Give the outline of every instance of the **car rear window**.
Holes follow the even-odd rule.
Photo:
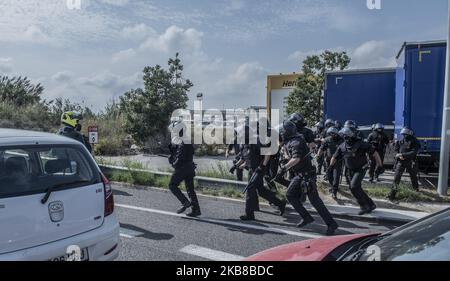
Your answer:
[[[60,189],[75,188],[100,182],[99,174],[92,161],[85,152],[76,146],[32,146],[34,147],[5,148],[0,147],[0,198],[20,196],[31,194],[45,193],[48,188],[57,186]]]

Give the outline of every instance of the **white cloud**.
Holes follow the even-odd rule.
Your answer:
[[[32,25],[27,27],[23,34],[23,40],[28,42],[35,43],[46,43],[50,41],[48,35],[43,32],[41,28],[35,25]]]
[[[74,74],[72,72],[68,71],[61,71],[59,72],[58,72],[51,77],[52,80],[61,83],[65,83],[70,82],[73,78]]]
[[[147,50],[156,51],[160,52],[167,53],[175,51],[183,51],[191,53],[197,51],[199,51],[202,45],[202,41],[203,33],[192,28],[186,29],[181,28],[177,26],[171,26],[162,34],[157,37],[149,37],[145,42],[140,45],[140,50]]]
[[[130,48],[130,49],[120,51],[114,54],[113,53],[112,61],[113,63],[117,63],[119,62],[128,60],[136,56],[136,52],[134,49]]]
[[[351,59],[350,68],[364,68],[387,67],[394,67],[396,64],[395,55],[398,48],[398,44],[382,41],[371,40],[363,43],[356,47],[352,48],[336,47],[327,50],[338,52],[346,51]],[[301,63],[307,56],[314,55],[318,55],[324,52],[326,49],[315,50],[303,51],[301,50],[294,52],[288,56],[288,60],[295,61]]]
[[[373,40],[365,42],[350,52],[350,57],[352,58],[351,67],[354,68],[381,67],[392,67],[396,65],[395,54],[397,44],[396,46],[392,45],[385,41],[377,41]]]
[[[121,94],[125,91],[134,87],[142,83],[142,74],[139,72],[129,76],[121,76],[113,73],[109,71],[103,71],[91,77],[82,77],[78,79],[78,83],[79,82],[84,85],[94,87],[101,89],[113,89],[117,92]]]
[[[128,4],[129,4],[130,1],[128,0],[99,0],[100,2],[111,5],[116,6],[122,7]]]
[[[142,24],[131,25],[133,26],[128,26],[122,29],[120,33],[121,33],[122,37],[129,39],[138,40],[142,40],[145,38],[152,36],[156,36],[156,31],[152,28],[146,25],[146,24],[140,23]]]
[[[318,55],[326,51],[325,49],[319,49],[321,50],[317,50],[301,51],[301,50],[293,52],[293,53],[288,56],[288,60],[289,60],[301,63],[305,59],[309,56],[316,55]],[[328,49],[326,50],[337,52],[345,51],[345,49],[341,47],[337,47]]]
[[[225,79],[219,80],[215,88],[211,89],[214,94],[226,105],[235,107],[236,106],[246,107],[252,105],[264,105],[265,99],[264,100],[265,94],[266,79],[268,72],[259,62],[248,62],[240,65],[231,72]]]
[[[0,74],[7,74],[12,72],[13,64],[12,66],[13,61],[12,58],[1,58],[0,56]]]

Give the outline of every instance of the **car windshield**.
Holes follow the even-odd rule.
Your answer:
[[[450,261],[450,210],[448,210],[417,223],[409,227],[395,231],[390,235],[378,242],[368,248],[360,258],[360,260],[374,260],[374,255],[380,255],[380,260],[385,261]]]
[[[100,180],[98,173],[94,173],[92,162],[82,150],[75,146],[60,146],[52,147],[48,146],[40,147],[30,147],[0,148],[0,198],[12,197],[33,194],[44,193],[49,187],[73,188],[90,182],[94,183]]]

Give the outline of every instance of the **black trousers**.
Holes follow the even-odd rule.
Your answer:
[[[323,154],[317,157],[317,172],[321,174],[322,168],[326,166],[325,162],[325,158]]]
[[[261,175],[255,177],[254,187],[248,189],[246,193],[246,200],[245,209],[246,215],[254,215],[255,211],[259,210],[259,204],[258,195],[266,200],[270,203],[276,206],[280,207],[284,203],[276,197],[276,193],[265,188],[264,183],[264,177]],[[253,174],[253,171],[249,171],[249,179],[250,181]]]
[[[380,176],[374,172],[376,172],[376,168],[377,164],[375,158],[376,157],[370,156],[370,164],[369,175],[372,179],[374,176],[376,177]],[[384,161],[386,150],[380,150],[382,151],[377,150],[378,153],[381,159],[382,164],[384,164]]]
[[[351,192],[353,196],[354,196],[361,208],[366,208],[371,207],[375,205],[373,201],[362,188],[362,182],[364,178],[367,171],[367,169],[362,169],[364,170],[351,171],[349,170],[352,175],[352,177],[350,187]]]
[[[342,173],[342,162],[339,161],[332,169],[328,170],[327,176],[328,180],[328,181],[332,187],[333,191],[336,192],[339,190],[340,181]]]
[[[243,170],[241,169],[236,169],[236,173],[237,181],[243,181]]]
[[[317,211],[324,221],[328,226],[337,224],[333,218],[323,202],[319,196],[317,189],[316,180],[316,175],[312,174],[307,176],[304,176],[299,174],[294,176],[287,190],[286,197],[289,202],[299,214],[303,219],[312,218],[311,214],[306,210],[301,201],[302,193],[304,192],[302,186],[308,185],[306,192],[307,197],[312,205]]]
[[[182,204],[186,204],[190,201],[192,204],[194,210],[200,210],[198,199],[194,188],[194,184],[195,170],[194,163],[187,163],[182,167],[175,169],[175,170],[171,177],[169,185],[170,190]],[[179,185],[184,181],[189,199],[183,194],[179,187]]]
[[[402,177],[405,170],[409,173],[411,181],[413,188],[417,190],[419,188],[418,179],[418,172],[416,168],[414,166],[413,161],[398,161],[396,164],[395,168],[394,183],[396,188],[400,183]]]

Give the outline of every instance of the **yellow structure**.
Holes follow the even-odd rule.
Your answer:
[[[271,109],[278,109],[280,113],[280,120],[287,118],[287,113],[286,109],[287,105],[287,99],[290,93],[296,86],[298,78],[302,74],[293,72],[295,73],[288,74],[270,75],[267,78],[267,96],[266,98],[268,114],[271,116]]]

